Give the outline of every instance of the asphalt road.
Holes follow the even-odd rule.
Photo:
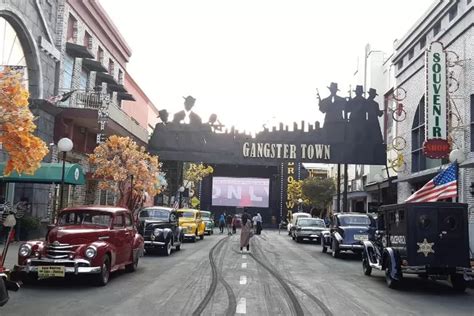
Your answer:
[[[215,234],[195,243],[185,243],[181,251],[175,252],[169,258],[152,255],[141,258],[138,271],[131,273],[119,272],[114,274],[106,287],[95,287],[83,279],[49,280],[23,286],[18,293],[11,293],[11,298],[7,305],[0,309],[0,315],[194,315],[232,315],[236,314],[261,315],[467,315],[474,315],[474,290],[470,289],[461,294],[454,292],[447,283],[423,280],[416,277],[408,277],[402,289],[392,290],[386,287],[383,272],[375,271],[371,277],[363,276],[359,257],[344,254],[342,259],[334,259],[328,254],[321,254],[321,246],[310,243],[296,244],[285,232],[267,231],[251,239],[251,252],[240,254],[238,247],[239,237]]]

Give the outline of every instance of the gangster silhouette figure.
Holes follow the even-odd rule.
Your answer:
[[[195,103],[196,99],[191,96],[186,96],[188,97],[182,97],[185,99],[184,104],[185,109],[175,114],[173,119],[173,123],[181,123],[193,125],[198,125],[202,124],[202,121],[200,117],[195,113],[191,111],[191,110]]]
[[[367,100],[363,96],[364,91],[362,85],[357,85],[355,91],[355,97],[350,99],[347,103],[346,111],[350,114],[349,119],[348,130],[349,140],[353,142],[366,142],[367,130],[368,127],[366,126],[367,120]]]
[[[344,131],[346,123],[344,116],[346,105],[346,101],[344,98],[337,96],[337,91],[339,91],[337,83],[332,82],[328,88],[330,92],[330,96],[324,99],[320,100],[319,105],[320,111],[326,114],[325,116],[323,129],[325,133],[325,137],[329,142],[334,141],[344,141]]]
[[[382,116],[384,112],[379,109],[379,104],[374,100],[377,95],[376,89],[370,88],[368,93],[367,106],[368,113],[367,120],[368,142],[377,143],[383,143],[383,138],[378,117]]]

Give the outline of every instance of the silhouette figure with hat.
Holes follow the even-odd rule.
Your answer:
[[[185,101],[184,102],[184,107],[185,109],[175,114],[173,119],[173,123],[181,123],[193,125],[198,125],[202,124],[202,120],[201,119],[197,114],[192,111],[191,110],[195,103],[196,99],[191,96],[186,96],[188,97],[183,97]]]
[[[368,112],[367,121],[367,129],[368,133],[367,136],[369,142],[376,143],[383,143],[383,139],[379,121],[378,117],[382,116],[384,112],[379,109],[379,104],[374,100],[377,95],[376,89],[370,88],[368,93],[367,106],[367,114]]]
[[[167,110],[165,109],[163,110],[158,111],[158,118],[160,118],[161,122],[166,125],[168,122],[169,114]]]
[[[345,99],[337,95],[338,90],[338,83],[332,82],[328,88],[330,92],[330,96],[324,99],[320,100],[319,105],[320,111],[326,114],[325,116],[323,129],[325,133],[325,137],[329,142],[334,141],[344,141],[344,129],[346,122],[344,115],[346,104],[347,103]]]
[[[348,132],[350,137],[350,140],[358,143],[366,141],[367,132],[366,134],[367,128],[366,124],[367,122],[367,100],[363,96],[364,91],[362,85],[357,85],[355,91],[355,97],[350,99],[347,104],[347,112],[350,113],[349,122],[349,128]]]

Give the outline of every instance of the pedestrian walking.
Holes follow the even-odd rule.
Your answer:
[[[236,234],[236,225],[237,219],[235,214],[232,219],[232,233],[235,234]]]
[[[228,235],[232,235],[232,224],[233,216],[230,214],[228,214],[226,220],[227,231]]]
[[[260,214],[261,213],[257,213],[256,224],[256,234],[259,235],[261,234],[262,228],[262,222],[263,224],[262,218]]]
[[[253,231],[252,230],[250,216],[242,216],[242,227],[240,237],[240,251],[242,252],[244,247],[246,248],[247,252],[250,252],[250,247],[249,242],[250,244],[250,239],[253,235]]]
[[[225,222],[225,214],[221,214],[219,218],[219,225],[220,233],[222,234],[224,232]]]

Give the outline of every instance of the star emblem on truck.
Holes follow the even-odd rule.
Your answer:
[[[417,243],[418,247],[419,245],[418,253],[422,253],[427,257],[429,253],[435,253],[435,252],[432,248],[434,244],[435,243],[429,243],[425,237],[423,241],[424,242]]]

